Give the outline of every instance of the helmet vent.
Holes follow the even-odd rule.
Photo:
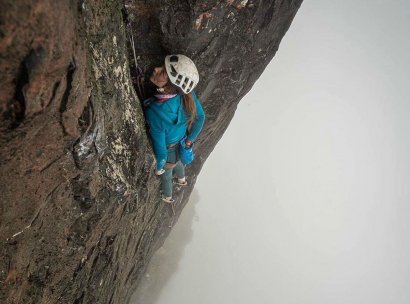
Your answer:
[[[185,88],[186,88],[189,81],[189,78],[187,77],[185,77],[183,85],[182,84],[182,89],[185,90]]]
[[[182,75],[178,75],[176,82],[176,83],[178,86],[181,82],[183,76]]]
[[[170,65],[171,70],[170,73],[173,77],[176,77],[178,73],[177,72],[173,65]]]

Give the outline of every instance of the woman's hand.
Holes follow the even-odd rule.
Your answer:
[[[186,148],[190,148],[192,146],[193,142],[187,139],[186,138],[185,143]]]

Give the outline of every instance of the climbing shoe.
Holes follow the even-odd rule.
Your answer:
[[[188,184],[186,178],[181,179],[177,178],[175,182],[177,185],[182,186],[187,186]]]
[[[175,201],[172,197],[168,197],[162,196],[161,199],[166,203],[171,204],[175,202]]]

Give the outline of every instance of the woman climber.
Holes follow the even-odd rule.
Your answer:
[[[205,115],[199,100],[193,90],[199,82],[198,70],[192,60],[184,55],[177,54],[166,56],[163,66],[155,68],[148,81],[143,84],[138,80],[137,85],[139,96],[144,102],[144,111],[147,122],[156,160],[156,167],[155,174],[161,178],[162,201],[173,204],[172,191],[173,173],[177,177],[176,184],[183,186],[187,185],[185,173],[185,166],[181,161],[181,152],[185,153],[183,149],[188,149],[192,150],[192,146],[202,129],[205,119]]]

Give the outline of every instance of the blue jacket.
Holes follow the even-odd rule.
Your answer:
[[[167,146],[178,143],[185,135],[190,141],[194,142],[201,131],[205,120],[205,114],[199,101],[195,93],[192,92],[196,105],[196,119],[193,123],[189,132],[187,130],[189,117],[184,108],[182,100],[182,96],[178,95],[163,102],[152,101],[145,110],[146,119],[149,126],[149,130],[151,137],[157,164],[157,171],[163,168],[167,159]]]

